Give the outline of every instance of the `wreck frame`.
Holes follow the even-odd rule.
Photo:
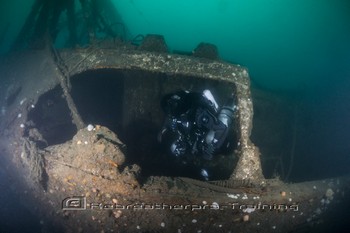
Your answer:
[[[112,208],[112,219],[109,212],[95,216],[94,211],[82,214],[64,209],[59,210],[62,202],[68,197],[82,195],[99,203],[103,203],[115,205],[120,202],[129,203],[147,202],[176,204],[180,201],[189,205],[204,199],[206,203],[232,203],[232,199],[243,198],[240,203],[245,206],[251,205],[248,199],[264,203],[288,203],[298,206],[298,212],[313,217],[307,218],[301,215],[295,216],[295,211],[280,210],[276,212],[256,212],[253,220],[249,220],[252,227],[263,218],[270,217],[275,219],[267,224],[272,230],[278,224],[282,224],[284,218],[274,218],[281,212],[293,220],[288,224],[284,222],[283,228],[278,230],[282,232],[292,230],[296,227],[307,227],[311,224],[317,224],[328,206],[319,203],[331,202],[336,194],[333,190],[342,190],[343,198],[348,192],[349,177],[294,184],[286,184],[277,179],[265,179],[262,174],[259,149],[249,140],[252,128],[253,106],[248,72],[245,68],[220,61],[159,52],[154,52],[138,50],[127,45],[109,46],[103,47],[102,42],[99,47],[92,47],[85,49],[67,49],[59,51],[49,47],[44,50],[32,50],[14,54],[4,63],[2,68],[6,77],[21,86],[20,91],[14,91],[13,101],[8,106],[6,114],[1,121],[1,140],[4,153],[4,160],[13,171],[17,171],[19,191],[32,189],[29,203],[42,203],[43,207],[49,203],[50,208],[37,209],[41,216],[46,216],[45,227],[54,226],[65,231],[89,231],[91,226],[90,222],[98,219],[112,230],[113,218],[119,218],[122,213]],[[118,162],[122,163],[123,159],[94,165],[93,170],[86,171],[91,168],[75,167],[75,162],[66,156],[57,156],[55,146],[41,149],[33,138],[40,139],[41,135],[28,120],[28,115],[35,107],[42,95],[60,85],[78,134],[69,142],[71,146],[79,146],[79,136],[92,145],[98,141],[97,134],[113,140],[114,144],[123,145],[109,130],[101,126],[92,135],[86,128],[87,122],[83,122],[71,95],[71,78],[88,71],[101,69],[128,70],[146,71],[152,74],[163,73],[171,79],[175,77],[194,77],[201,80],[216,80],[232,86],[237,102],[238,109],[236,117],[237,123],[239,160],[229,180],[205,182],[182,177],[150,177],[143,183],[139,182],[137,165],[124,167],[121,171]],[[226,228],[245,229],[244,221],[247,208],[235,210],[224,210],[220,213],[221,217],[229,219],[233,214],[235,220]],[[128,97],[130,109],[123,112],[126,120],[134,118],[140,108],[148,108]],[[174,213],[169,209],[166,215],[187,218],[192,214]],[[123,214],[128,219],[137,216],[141,218],[142,214],[132,212]],[[155,230],[163,227],[150,224],[144,229]],[[179,222],[174,221],[170,229],[176,227]],[[81,221],[81,226],[74,225],[76,220]],[[289,191],[299,189],[300,193]],[[95,231],[102,226],[94,226]],[[16,68],[20,63],[21,69]],[[130,229],[125,226],[122,230]],[[85,159],[83,153],[80,158]],[[28,130],[31,130],[32,139]],[[133,95],[131,90],[129,97]]]

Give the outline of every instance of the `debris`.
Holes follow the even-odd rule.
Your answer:
[[[113,213],[115,218],[117,219],[117,218],[121,217],[122,213],[122,211],[118,210],[119,211],[114,211]]]
[[[25,98],[20,101],[20,105],[23,105],[24,103],[27,99]]]
[[[89,131],[92,131],[94,128],[95,127],[91,124],[90,123],[87,127],[88,132]]]
[[[327,189],[326,193],[325,194],[325,195],[328,200],[332,200],[333,198],[334,192],[331,188]]]
[[[245,222],[249,221],[249,214],[248,216],[247,214],[243,216],[243,221]]]
[[[235,199],[238,199],[238,195],[232,194],[227,194],[227,197]]]

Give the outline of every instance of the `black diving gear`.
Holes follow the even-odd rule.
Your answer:
[[[161,102],[161,106],[166,115],[164,124],[158,138],[159,141],[169,153],[184,164],[193,163],[194,159],[199,157],[205,160],[212,160],[215,155],[221,152],[224,152],[230,148],[229,134],[233,134],[233,120],[236,107],[233,97],[228,100],[227,104],[220,108],[209,90],[206,90],[201,93],[197,92],[180,91],[164,96]],[[200,168],[201,177],[208,181],[210,175],[205,168]]]

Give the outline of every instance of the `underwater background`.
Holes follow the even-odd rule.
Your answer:
[[[296,100],[289,105],[296,105],[295,110],[289,115],[298,114],[297,128],[298,140],[294,154],[298,154],[295,163],[299,166],[297,172],[292,173],[292,181],[327,177],[346,173],[350,166],[350,145],[349,141],[350,121],[350,0],[244,0],[146,0],[100,0],[95,3],[104,9],[103,13],[111,19],[111,25],[123,26],[124,40],[131,41],[139,35],[154,34],[163,35],[170,51],[192,52],[201,41],[217,45],[221,59],[231,63],[243,65],[248,68],[253,87],[282,96],[288,96]],[[11,1],[1,1],[0,16],[0,52],[3,56],[9,53],[31,10],[35,0],[15,0]],[[70,47],[67,42],[69,35],[67,15],[65,11],[59,19],[57,36],[55,42],[57,48]],[[78,19],[83,17],[80,1],[75,1],[75,14]],[[79,46],[88,46],[88,40],[81,39]],[[76,23],[77,31],[83,31],[84,25]],[[253,135],[253,142],[260,146],[258,137]],[[96,37],[103,39],[105,35],[97,32]],[[291,134],[291,129],[286,129]],[[293,121],[292,117],[287,121]]]
[[[138,35],[155,34],[163,35],[170,51],[192,52],[200,42],[208,42],[216,45],[222,60],[247,67],[252,81],[252,86],[279,95],[294,98],[299,103],[297,131],[299,135],[295,153],[294,169],[290,179],[295,182],[343,175],[350,171],[350,0],[344,0],[109,0],[100,0],[106,4],[112,4],[119,14],[114,16],[116,21],[125,24],[125,40],[131,40]],[[12,46],[36,0],[0,0],[0,55],[5,56],[11,52]],[[67,19],[63,16],[59,23],[62,28],[55,42],[57,48],[65,48],[68,35]],[[0,187],[8,187],[11,182],[1,173]],[[10,212],[0,213],[4,216],[17,216],[8,209]],[[80,5],[76,0],[76,11],[79,15]],[[1,197],[7,199],[12,190]],[[255,138],[254,142],[259,146],[259,138]],[[2,82],[0,73],[0,85],[4,85]],[[34,230],[41,226],[33,226]]]
[[[201,42],[214,43],[218,48],[222,59],[230,62],[248,67],[252,79],[258,84],[271,89],[325,88],[336,81],[341,81],[349,73],[348,68],[350,57],[349,53],[350,47],[350,3],[346,0],[248,0],[244,1],[236,0],[111,0],[118,12],[127,29],[127,37],[132,38],[139,34],[160,34],[164,36],[170,50],[191,51]],[[0,29],[0,44],[2,53],[7,52],[24,23],[35,0],[19,0],[7,1],[1,0]],[[61,47],[62,43],[58,37],[56,44]],[[80,5],[76,2],[76,10],[78,13]],[[103,0],[99,2],[110,2]]]

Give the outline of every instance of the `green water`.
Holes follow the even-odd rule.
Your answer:
[[[309,88],[316,89],[326,87],[335,80],[341,80],[349,75],[350,59],[350,1],[346,0],[112,0],[128,30],[127,35],[129,39],[139,34],[147,34],[151,33],[164,35],[170,50],[192,51],[201,41],[217,44],[222,59],[245,66],[249,69],[252,80],[258,85],[271,89],[287,89],[292,90]],[[15,0],[11,1],[1,1],[0,16],[0,52],[4,53],[9,49],[29,13],[34,0]],[[57,40],[67,37],[61,34]],[[80,4],[76,2],[78,12]],[[98,0],[101,2],[110,0]]]
[[[152,33],[164,35],[170,49],[192,51],[200,41],[210,42],[217,45],[222,58],[231,62],[241,64],[248,67],[252,79],[258,84],[268,88],[279,88],[288,89],[318,87],[328,84],[339,75],[349,74],[348,68],[350,64],[350,1],[336,0],[220,0],[142,0],[114,1],[132,35]]]

